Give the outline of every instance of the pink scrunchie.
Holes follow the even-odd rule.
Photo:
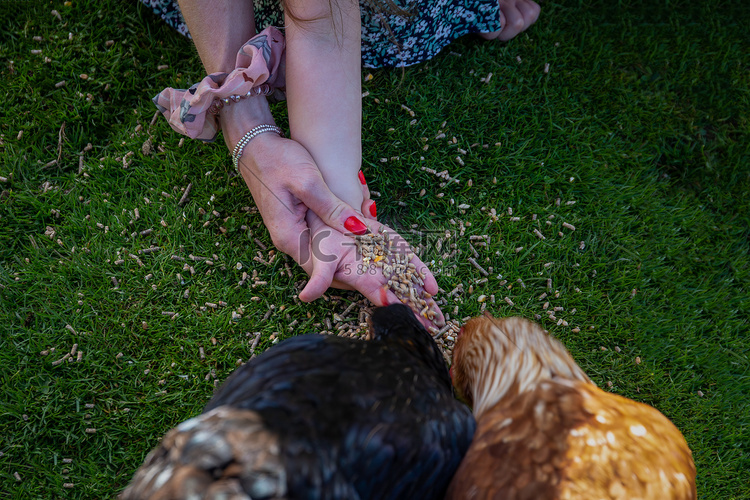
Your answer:
[[[265,83],[277,89],[283,89],[285,85],[284,70],[284,54],[285,42],[280,30],[269,26],[241,47],[236,58],[235,70],[230,73],[212,73],[186,90],[182,89],[167,88],[152,99],[155,104],[174,130],[189,137],[213,142],[220,128],[217,116],[207,112],[216,99],[237,95],[243,96],[251,89]]]

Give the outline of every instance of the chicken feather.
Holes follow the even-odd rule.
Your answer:
[[[213,490],[216,498],[289,499],[429,499],[441,497],[470,443],[476,424],[469,408],[454,399],[446,364],[433,340],[407,307],[397,304],[373,311],[370,342],[322,335],[303,335],[284,340],[234,372],[218,390],[200,415],[177,426],[147,458],[121,499],[211,498],[206,492]]]
[[[457,389],[473,405],[478,427],[472,444],[449,487],[447,499],[565,500],[582,499],[603,499],[684,500],[696,498],[695,469],[690,450],[681,433],[665,416],[652,407],[598,389],[576,364],[562,344],[550,336],[538,325],[521,318],[498,319],[483,317],[470,320],[464,327],[454,348],[453,379]]]

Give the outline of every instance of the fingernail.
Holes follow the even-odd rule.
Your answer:
[[[377,217],[377,212],[376,203],[374,202],[370,205],[369,209],[370,213],[373,217]]]
[[[359,179],[362,185],[366,185],[366,182],[365,177],[362,171],[360,170],[358,175],[359,177]]]
[[[357,235],[362,235],[366,234],[368,230],[366,225],[356,217],[351,216],[344,222],[344,227],[349,231]]]

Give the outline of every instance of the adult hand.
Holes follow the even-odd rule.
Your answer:
[[[360,234],[366,231],[366,227],[358,211],[333,194],[326,184],[320,171],[308,151],[297,142],[269,132],[254,137],[245,147],[239,162],[239,171],[250,189],[276,247],[299,262],[300,234],[308,228],[304,218],[308,209],[315,211],[321,219],[335,229]],[[274,124],[267,101],[262,95],[235,103],[222,109],[220,119],[225,142],[231,151],[247,131],[260,124]]]
[[[308,251],[307,235],[309,230],[306,218],[310,211],[332,229],[342,233],[364,234],[367,230],[361,214],[335,196],[328,187],[313,160],[305,148],[293,140],[282,138],[272,133],[264,133],[255,137],[246,148],[245,153],[240,160],[240,171],[251,192],[275,246],[301,264],[306,257],[301,253]]]
[[[239,163],[240,172],[248,186],[274,243],[279,250],[289,255],[311,276],[306,287],[300,294],[300,300],[311,301],[319,297],[330,287],[357,290],[374,303],[381,305],[384,300],[390,303],[399,300],[393,292],[381,293],[388,280],[380,273],[364,272],[352,235],[378,230],[383,226],[376,221],[377,213],[363,174],[352,184],[361,186],[361,197],[356,197],[361,213],[332,193],[308,150],[296,141],[282,138],[273,133],[262,133],[249,142]],[[228,146],[233,147],[245,131],[260,123],[274,123],[263,100],[245,104],[244,113],[240,106],[234,105],[222,111],[222,127]],[[433,275],[419,259],[415,257],[411,260],[416,269],[423,273],[424,290],[433,295],[437,293],[438,287]],[[394,232],[388,229],[394,241],[401,240],[396,246],[402,252],[408,252],[408,244]],[[434,324],[443,324],[445,318],[435,305]],[[345,184],[353,185],[344,178],[335,178]]]
[[[301,300],[309,302],[319,298],[331,287],[357,290],[376,305],[383,305],[384,300],[390,303],[400,301],[392,291],[382,292],[387,280],[379,268],[364,266],[352,233],[377,232],[382,228],[389,233],[395,251],[405,254],[411,253],[408,243],[394,231],[377,222],[374,210],[367,219],[331,193],[307,150],[295,141],[282,138],[272,133],[264,133],[251,140],[252,149],[240,160],[240,171],[249,187],[274,244],[279,250],[291,256],[311,277],[299,296]],[[438,291],[437,282],[425,264],[415,256],[410,261],[423,276],[424,286],[416,287],[434,296]],[[444,316],[431,298],[427,300],[435,314],[431,321],[422,316],[423,323],[444,325]],[[355,217],[363,227],[354,231],[340,222],[344,217]],[[370,198],[366,183],[361,183],[364,199],[362,206],[369,212],[374,203]]]

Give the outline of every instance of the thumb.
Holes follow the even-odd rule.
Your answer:
[[[292,184],[290,188],[296,197],[322,220],[328,226],[345,234],[352,233],[358,235],[366,234],[369,229],[360,213],[336,196],[329,188],[321,176],[317,176],[303,184]]]
[[[334,277],[339,266],[340,256],[331,252],[331,247],[324,242],[335,231],[331,228],[323,226],[324,222],[317,217],[313,212],[308,211],[306,218],[307,224],[313,228],[310,246],[310,261],[304,266],[310,277],[305,287],[299,294],[299,299],[305,302],[310,302],[320,297],[334,284],[339,288],[352,289],[347,284],[337,282]]]
[[[325,270],[315,268],[303,290],[299,294],[299,299],[305,302],[311,302],[322,296],[326,292],[333,282],[333,276]]]

